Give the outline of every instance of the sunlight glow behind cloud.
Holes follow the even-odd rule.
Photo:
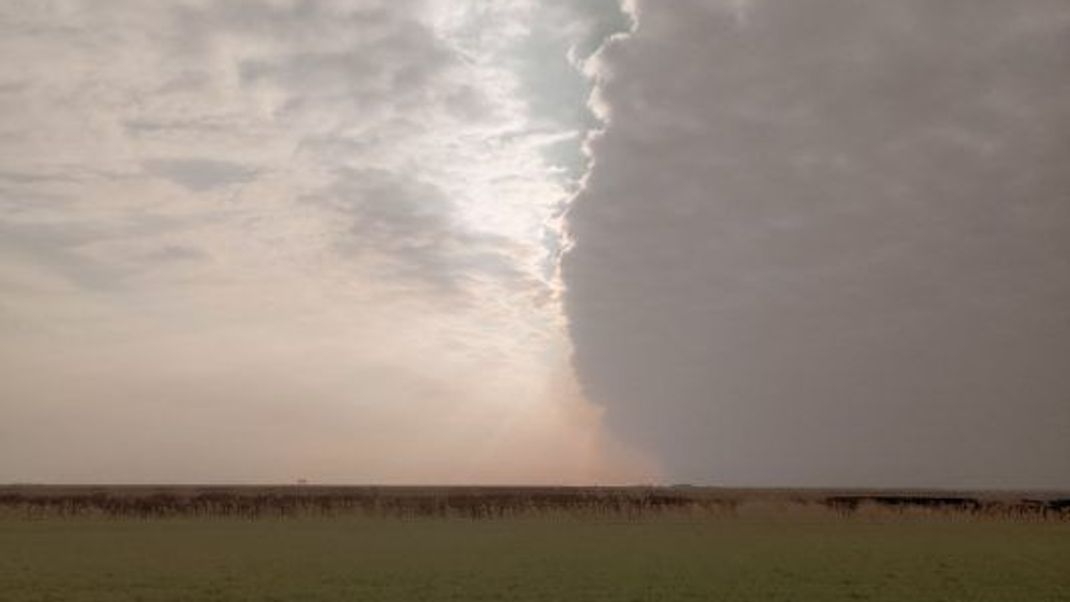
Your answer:
[[[574,481],[624,478],[608,458],[598,416],[573,387],[557,294],[558,217],[583,157],[560,149],[582,141],[587,83],[568,63],[570,47],[587,43],[617,14],[613,2],[578,12],[564,2],[242,2],[48,2],[0,6],[1,51],[8,62],[0,87],[0,231],[1,334],[0,478],[35,480],[288,480],[299,476],[340,481]],[[565,69],[568,76],[536,98],[543,69]]]

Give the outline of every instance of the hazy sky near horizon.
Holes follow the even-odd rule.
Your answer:
[[[270,0],[62,0],[0,4],[0,481],[115,482],[563,483],[690,482],[732,485],[1070,487],[1070,8],[1064,1],[637,0]]]

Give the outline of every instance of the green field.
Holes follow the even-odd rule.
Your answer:
[[[0,519],[0,601],[268,600],[323,601],[479,600],[554,601],[608,600],[841,601],[1070,601],[1070,523],[918,519],[705,518],[621,520],[562,518],[483,520],[336,517],[255,520],[221,519]]]

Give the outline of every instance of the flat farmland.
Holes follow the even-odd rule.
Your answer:
[[[957,511],[924,512],[874,511],[835,512],[800,503],[749,503],[745,497],[728,512],[553,512],[548,509],[493,518],[336,512],[330,515],[305,512],[289,516],[104,516],[95,511],[27,514],[9,503],[0,525],[0,601],[305,600],[309,601],[524,600],[931,601],[1070,601],[1070,522],[1062,519],[990,517]]]

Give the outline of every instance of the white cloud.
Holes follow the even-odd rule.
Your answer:
[[[566,379],[568,347],[554,302],[550,221],[568,192],[568,182],[546,158],[546,140],[579,140],[578,125],[556,119],[578,95],[540,100],[517,63],[535,36],[528,18],[543,15],[536,3],[433,2],[223,1],[15,3],[0,7],[0,51],[9,67],[0,80],[0,259],[2,388],[0,454],[9,459],[0,478],[129,479],[208,478],[289,478],[290,465],[345,480],[527,478],[577,455],[576,468],[560,478],[609,474],[599,454],[597,415],[574,393],[555,399],[551,384]],[[478,452],[492,430],[496,435],[495,453],[528,457],[512,472],[485,464],[450,475],[449,465]],[[77,443],[85,452],[74,465],[37,447],[51,432]],[[566,64],[570,37],[561,35],[542,43],[543,58]],[[541,426],[511,442],[519,416],[535,413]],[[227,452],[234,456],[213,473],[202,460]],[[115,457],[130,448],[157,464]],[[568,84],[583,93],[583,77],[574,73]]]

